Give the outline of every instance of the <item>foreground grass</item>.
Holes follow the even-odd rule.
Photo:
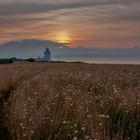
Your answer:
[[[91,140],[135,140],[140,139],[140,66],[128,65],[100,65],[78,64],[67,63],[63,64],[39,64],[36,63],[32,64],[5,65],[0,66],[1,80],[0,94],[2,98],[7,88],[10,92],[10,96],[3,103],[2,114],[4,114],[3,128],[6,128],[9,139],[18,140]]]

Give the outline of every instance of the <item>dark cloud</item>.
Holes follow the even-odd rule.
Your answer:
[[[95,0],[93,1],[89,1],[85,2],[81,1],[77,2],[72,2],[66,3],[60,2],[59,4],[57,3],[51,4],[43,3],[39,2],[41,3],[25,2],[16,2],[0,4],[0,15],[5,15],[20,14],[24,14],[43,12],[53,10],[70,9],[76,8],[89,7],[97,6],[117,4],[126,4],[135,3],[139,3],[139,1],[137,0],[123,0],[125,1],[117,0],[105,0],[107,1],[103,0]]]

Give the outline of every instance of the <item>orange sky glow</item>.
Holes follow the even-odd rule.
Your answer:
[[[140,27],[139,29],[140,21],[140,17],[139,13],[140,11],[140,0],[126,0],[122,2],[118,0],[108,0],[104,1],[90,0],[85,1],[83,0],[75,1],[77,0],[52,0],[51,2],[48,0],[45,1],[43,0],[38,1],[34,0],[27,1],[27,0],[17,2],[16,0],[0,0],[0,44],[10,41],[15,40],[32,39],[47,40],[51,40],[60,43],[64,43],[69,44],[70,47],[79,47],[102,48],[124,47],[128,47],[128,48],[140,45]]]

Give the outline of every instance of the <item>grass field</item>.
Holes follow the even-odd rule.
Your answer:
[[[106,65],[71,63],[30,63],[20,64],[0,65],[0,140],[139,140],[140,138],[140,65]]]

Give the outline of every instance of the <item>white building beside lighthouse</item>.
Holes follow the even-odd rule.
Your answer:
[[[50,48],[46,48],[45,52],[44,53],[44,59],[43,57],[44,61],[51,61],[51,53],[49,49]]]

